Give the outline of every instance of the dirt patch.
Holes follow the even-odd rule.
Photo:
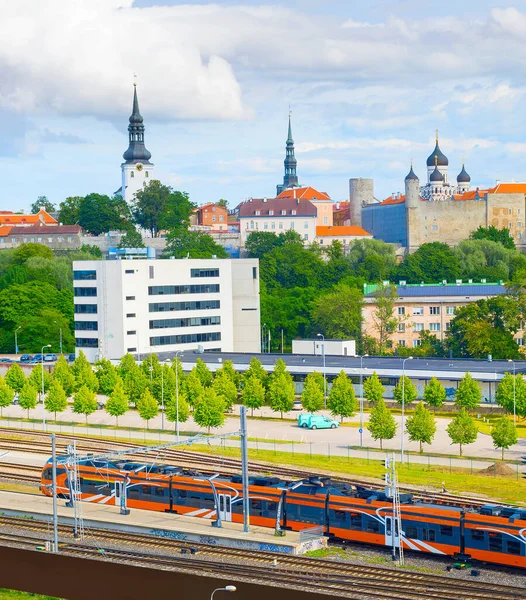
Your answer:
[[[507,477],[516,475],[516,471],[505,463],[495,463],[484,469],[478,471],[478,474],[482,475],[493,476],[491,477],[498,476]]]

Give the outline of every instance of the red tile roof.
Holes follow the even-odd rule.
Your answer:
[[[332,236],[345,237],[360,237],[365,236],[372,237],[372,235],[359,226],[316,226],[316,237],[328,237]]]
[[[493,188],[486,191],[489,193],[494,193],[498,194],[507,193],[521,193],[526,195],[526,183],[499,183]]]
[[[22,236],[33,235],[64,235],[79,234],[83,229],[78,225],[53,225],[45,226],[41,223],[40,225],[18,226],[14,226],[0,225],[0,237],[13,236],[18,235]]]
[[[10,233],[10,231],[14,228],[11,226],[0,226],[0,237],[7,237]]]
[[[33,224],[41,222],[48,224],[58,224],[57,220],[55,219],[44,210],[42,210],[35,214],[28,215],[22,214],[16,214],[11,212],[5,211],[0,212],[0,225],[7,224],[15,225],[20,224]]]
[[[279,194],[278,198],[283,198],[287,197],[304,199],[307,200],[326,200],[330,201],[331,199],[326,192],[320,192],[313,188],[309,186],[308,187],[292,188],[285,190]]]
[[[239,206],[239,218],[245,217],[264,216],[266,217],[271,216],[275,217],[284,216],[294,216],[293,210],[296,216],[316,217],[317,213],[316,207],[310,201],[278,196],[277,198],[267,199],[251,199],[244,202]],[[269,215],[269,211],[273,211],[273,215]],[[285,210],[285,214],[281,213]]]
[[[379,204],[383,205],[398,204],[406,202],[405,201],[405,195],[403,194],[399,197],[401,198],[396,197],[393,199],[391,195]]]

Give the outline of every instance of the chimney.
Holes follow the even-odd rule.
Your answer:
[[[393,191],[392,196],[392,200],[395,200],[395,194]]]

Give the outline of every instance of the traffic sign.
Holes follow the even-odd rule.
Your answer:
[[[359,432],[360,434],[363,433],[363,428],[359,428]]]

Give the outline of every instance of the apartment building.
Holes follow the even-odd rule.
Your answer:
[[[395,302],[395,306],[393,316],[398,320],[397,329],[391,337],[392,346],[417,347],[421,345],[420,332],[428,331],[442,341],[458,308],[479,300],[505,294],[507,288],[501,283],[486,283],[483,279],[481,283],[464,282],[436,284],[406,284],[402,282],[396,286],[398,297]],[[379,335],[375,325],[374,313],[377,307],[375,294],[378,285],[365,285],[364,290],[364,305],[362,311],[363,322],[362,327],[364,334],[378,339]],[[522,333],[516,333],[517,343],[522,344]]]
[[[76,348],[83,351],[91,362],[100,358],[119,359],[128,352],[139,355],[180,350],[187,351],[260,352],[259,264],[257,259],[185,259],[171,260],[137,259],[133,260],[79,261],[73,262],[74,280],[74,309]]]

